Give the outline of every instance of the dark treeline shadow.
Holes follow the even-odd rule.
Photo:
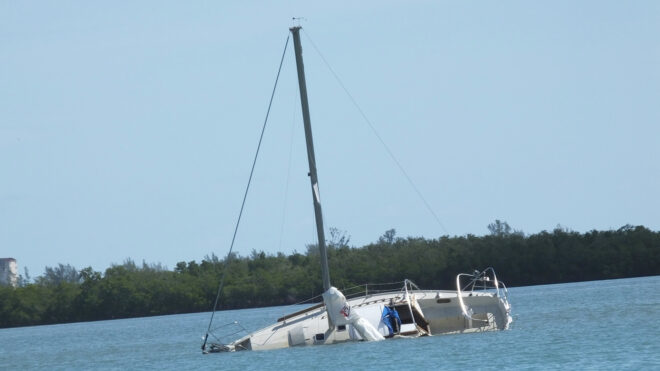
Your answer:
[[[0,286],[0,327],[22,326],[207,311],[211,310],[223,270],[228,269],[226,282],[219,301],[219,309],[229,309],[294,304],[322,293],[318,250],[311,244],[304,253],[278,254],[273,255],[254,250],[249,256],[232,255],[229,266],[215,255],[207,256],[201,261],[179,262],[172,271],[157,264],[136,264],[130,259],[99,272],[89,268],[78,270],[68,264],[46,269],[45,274],[32,281],[21,276],[18,287]],[[442,237],[435,239],[396,237],[393,229],[388,231],[374,243],[361,247],[351,247],[345,233],[331,229],[328,253],[333,285],[341,289],[367,283],[395,282],[408,278],[422,288],[453,289],[456,274],[493,266],[508,287],[656,275],[660,274],[660,234],[641,226],[625,226],[617,230],[587,232],[582,234],[561,228],[530,235],[511,230],[508,224],[497,221],[489,226],[490,234],[485,236]]]

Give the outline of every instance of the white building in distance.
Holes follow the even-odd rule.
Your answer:
[[[17,265],[15,258],[0,258],[0,285],[16,287],[18,282]]]

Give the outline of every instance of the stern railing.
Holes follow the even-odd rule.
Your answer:
[[[489,322],[486,320],[473,318],[471,309],[466,306],[463,299],[463,292],[470,292],[470,296],[475,291],[492,292],[493,296],[500,298],[508,310],[509,306],[508,301],[508,291],[505,284],[497,279],[496,273],[492,267],[489,267],[481,271],[476,270],[472,273],[462,273],[457,275],[456,279],[457,295],[463,316],[468,319],[474,321]],[[462,285],[462,279],[468,279],[467,284]]]

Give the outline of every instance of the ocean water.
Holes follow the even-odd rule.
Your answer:
[[[211,313],[205,313],[6,329],[0,329],[0,369],[14,370],[47,369],[202,369],[256,370],[260,369],[309,370],[458,369],[650,369],[660,370],[660,276],[639,278],[511,288],[509,297],[513,307],[514,322],[511,329],[506,331],[391,340],[377,343],[347,343],[335,345],[302,347],[270,351],[202,355],[200,347]],[[296,307],[272,307],[266,308],[217,312],[216,318],[220,324],[237,320],[250,331],[271,323],[279,316],[300,309]]]

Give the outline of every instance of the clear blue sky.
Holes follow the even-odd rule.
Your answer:
[[[346,231],[356,247],[376,240],[386,229],[395,228],[400,236],[483,235],[493,219],[505,220],[514,228],[531,234],[561,225],[580,232],[616,228],[628,223],[660,230],[660,1],[546,1],[450,2],[442,1],[276,2],[152,1],[103,3],[82,1],[0,2],[0,257],[14,257],[35,276],[59,262],[102,270],[127,258],[173,267],[177,261],[201,260],[206,254],[226,255],[291,16],[306,16],[305,31],[322,52],[439,217],[445,229],[438,225],[322,62],[304,34],[303,43],[326,226]],[[316,241],[293,56],[290,48],[235,250],[244,256],[255,250],[290,253]]]

